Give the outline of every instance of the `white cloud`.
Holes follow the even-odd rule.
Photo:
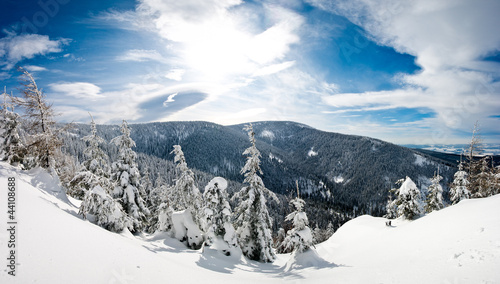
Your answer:
[[[94,100],[99,98],[103,98],[103,95],[101,93],[101,88],[91,83],[81,82],[74,82],[70,83],[57,83],[49,84],[49,86],[53,92],[58,93],[61,95],[70,96],[75,98],[84,99]]]
[[[312,4],[325,10],[344,15],[353,22],[361,26],[380,44],[390,46],[401,53],[408,53],[416,57],[416,63],[423,69],[419,73],[397,77],[405,87],[392,91],[368,92],[361,94],[338,94],[324,98],[325,103],[338,108],[358,108],[364,110],[372,108],[430,108],[437,114],[436,119],[428,120],[426,127],[438,128],[443,126],[468,132],[476,119],[493,126],[491,116],[498,113],[500,109],[500,100],[496,99],[500,95],[499,86],[496,79],[500,76],[500,64],[481,61],[483,57],[500,50],[500,35],[496,30],[500,23],[498,12],[500,8],[500,1],[469,1],[465,0],[445,1],[421,0],[406,2],[396,0],[383,2],[371,0],[340,1],[310,0]],[[496,130],[494,127],[485,131]]]
[[[154,50],[143,50],[133,49],[135,50],[130,50],[128,51],[124,54],[118,57],[117,60],[124,61],[133,61],[142,62],[152,60],[150,61],[155,61],[162,62],[167,61],[163,57],[158,51]]]
[[[193,79],[221,83],[245,82],[244,77],[248,78],[263,68],[285,63],[280,61],[284,59],[289,51],[291,45],[299,42],[298,29],[304,21],[301,16],[293,12],[277,6],[265,6],[261,8],[242,5],[242,1],[238,0],[212,1],[198,1],[194,0],[180,1],[165,1],[143,0],[137,10],[138,15],[150,19],[154,22],[157,34],[168,41],[168,49],[175,58],[176,69],[181,69],[185,71],[183,78],[188,77]],[[266,14],[268,25],[263,27],[258,25],[255,16],[256,12]],[[250,9],[262,9],[265,11],[254,11]],[[178,76],[170,76],[176,80]]]
[[[167,99],[167,100],[164,101],[163,104],[164,107],[167,107],[169,103],[171,103],[175,101],[174,98],[174,97],[178,95],[178,93],[174,93],[174,94],[169,95]]]
[[[180,81],[182,80],[182,76],[185,74],[185,70],[184,69],[180,69],[176,68],[175,69],[171,69],[165,76],[168,80],[169,79],[176,81]]]
[[[44,67],[31,65],[25,65],[23,68],[26,70],[33,72],[47,71],[48,70]]]
[[[10,69],[17,63],[25,59],[30,59],[38,55],[45,55],[51,53],[62,52],[62,46],[70,41],[66,39],[50,40],[48,36],[35,34],[25,34],[23,35],[9,35],[6,37],[0,39],[0,50],[4,51],[0,53],[0,65],[5,65],[4,70]]]

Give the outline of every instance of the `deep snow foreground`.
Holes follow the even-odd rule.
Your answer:
[[[42,170],[35,170],[25,173],[0,162],[0,185],[2,189],[0,199],[0,256],[3,261],[0,283],[227,283],[272,283],[288,281],[292,283],[500,283],[500,195],[485,199],[467,200],[412,222],[398,220],[393,222],[393,227],[385,227],[385,219],[366,216],[362,216],[345,224],[326,242],[316,246],[316,250],[300,255],[278,255],[278,259],[272,264],[264,264],[240,258],[227,257],[206,248],[204,252],[188,250],[180,243],[164,234],[133,236],[129,233],[118,234],[109,232],[81,218],[77,213],[76,201],[65,196],[56,180]],[[18,186],[17,193],[17,261],[17,276],[13,277],[7,274],[7,195],[6,190],[8,177],[16,177]]]

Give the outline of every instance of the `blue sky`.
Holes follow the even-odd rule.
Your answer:
[[[485,142],[500,143],[500,31],[500,1],[436,0],[398,1],[348,0],[143,0],[103,1],[51,0],[29,1],[3,0],[0,4],[0,81],[8,90],[18,94],[18,74],[14,67],[20,65],[31,71],[58,112],[60,121],[88,122],[90,111],[98,123],[119,123],[123,119],[133,122],[189,120],[205,120],[226,125],[261,120],[291,120],[307,124],[322,130],[369,136],[400,144],[444,144],[467,143],[475,121],[479,121]]]

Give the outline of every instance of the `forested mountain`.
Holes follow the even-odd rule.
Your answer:
[[[257,147],[261,153],[263,180],[267,188],[282,196],[293,196],[296,191],[296,179],[303,196],[315,205],[305,210],[330,213],[312,213],[311,220],[318,214],[335,214],[343,219],[345,213],[351,216],[365,213],[380,215],[384,213],[388,192],[397,180],[409,176],[425,191],[431,177],[438,169],[444,178],[442,184],[446,191],[454,170],[441,160],[416,151],[379,140],[366,137],[325,132],[294,122],[253,122],[257,140]],[[212,176],[221,176],[229,180],[228,192],[233,192],[240,189],[243,178],[240,171],[246,161],[242,153],[250,145],[242,125],[223,126],[207,122],[166,122],[164,123],[131,124],[131,138],[135,141],[137,146],[134,150],[139,154],[138,163],[141,170],[148,168],[150,178],[154,183],[159,178],[171,185],[175,176],[172,151],[174,145],[178,144],[182,146],[188,166],[196,170],[195,174],[201,191]],[[80,138],[89,134],[91,126],[77,123],[65,140],[65,150],[80,158],[85,144]],[[97,129],[101,137],[108,141],[120,134],[118,125],[98,125]],[[103,149],[108,152],[113,160],[116,154],[116,147],[106,144]],[[274,207],[275,215],[284,215],[288,209],[286,205]],[[324,228],[329,221],[317,221]]]

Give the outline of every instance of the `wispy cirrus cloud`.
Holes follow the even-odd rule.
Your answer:
[[[500,111],[500,90],[498,82],[500,75],[500,63],[483,60],[486,56],[500,52],[500,34],[491,31],[500,25],[500,19],[497,12],[500,8],[500,3],[495,1],[486,1],[472,2],[464,0],[456,1],[439,1],[421,0],[408,2],[394,1],[381,2],[370,0],[340,1],[310,0],[309,2],[317,7],[333,13],[343,15],[353,22],[363,27],[378,44],[389,46],[402,53],[407,53],[416,56],[416,62],[422,69],[419,73],[394,76],[403,87],[389,91],[375,91],[358,94],[354,93],[342,93],[324,97],[324,102],[336,108],[340,111],[361,109],[380,108],[390,109],[397,108],[429,108],[437,114],[435,118],[426,120],[426,127],[431,127],[440,131],[450,133],[454,131],[469,131],[475,120],[480,120],[486,132],[497,131],[498,120],[490,117]],[[452,140],[452,135],[443,137]],[[445,143],[450,141],[435,141]]]
[[[143,50],[133,49],[135,50],[130,50],[123,54],[117,57],[117,60],[122,61],[131,61],[142,62],[147,61],[166,62],[166,60],[158,51],[154,50]]]

